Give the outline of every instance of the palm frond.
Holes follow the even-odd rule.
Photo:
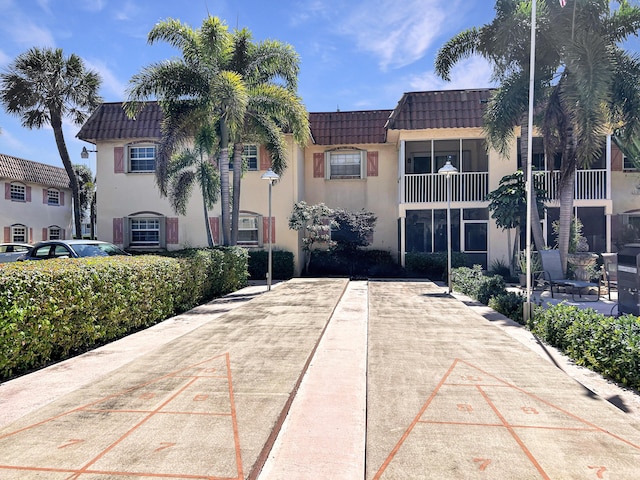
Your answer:
[[[461,32],[445,43],[440,49],[437,54],[435,64],[435,73],[445,80],[450,81],[450,74],[453,66],[461,60],[469,57],[478,52],[479,40],[479,31],[476,27]]]

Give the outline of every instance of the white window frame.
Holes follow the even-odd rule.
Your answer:
[[[24,225],[11,225],[11,242],[16,243],[28,243],[28,228]]]
[[[51,225],[53,226],[48,227],[48,232],[47,232],[49,241],[50,240],[61,240],[62,238],[62,230],[59,226],[55,225]]]
[[[245,213],[241,213],[239,217],[238,232],[238,240],[237,242],[239,246],[250,247],[259,247],[263,245],[262,222],[263,217],[261,215]],[[241,239],[242,232],[256,231],[255,239],[249,240],[245,239]],[[250,222],[255,223],[255,228],[251,228]]]
[[[10,196],[12,201],[26,202],[26,195],[27,189],[25,185],[17,182],[10,183]]]
[[[638,169],[632,161],[628,159],[627,155],[623,155],[623,171],[638,171]]]
[[[59,206],[60,204],[60,194],[59,190],[55,189],[47,189],[47,203],[48,205]]]
[[[160,217],[128,217],[128,246],[132,248],[150,249],[161,248],[162,244],[162,222]],[[157,232],[157,240],[142,240],[140,239],[134,240],[134,234],[141,232]]]
[[[362,179],[366,178],[367,153],[366,151],[353,148],[343,148],[341,149],[331,150],[325,152],[325,179],[329,180],[344,179],[352,180],[353,179]],[[358,175],[344,175],[332,174],[332,158],[342,156],[346,156],[351,155],[355,157],[359,157],[360,166]],[[350,164],[355,166],[355,162]]]
[[[157,145],[146,143],[142,144],[129,145],[127,149],[127,157],[126,161],[127,169],[127,173],[155,173],[157,157]],[[133,168],[133,161],[142,162],[149,162],[153,161],[153,169],[143,168]],[[153,150],[153,157],[148,156],[140,157],[135,159],[133,158],[134,153],[145,151],[151,149]]]
[[[259,162],[259,152],[260,150],[258,145],[254,144],[244,144],[243,149],[243,155],[242,153],[243,162],[247,167],[247,171],[258,171],[260,163]],[[255,159],[255,165],[252,166],[251,159]],[[255,154],[252,152],[250,153],[247,151],[255,149]]]

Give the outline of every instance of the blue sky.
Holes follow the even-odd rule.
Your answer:
[[[98,72],[103,80],[100,92],[105,101],[121,101],[125,99],[129,79],[146,65],[175,56],[178,52],[165,44],[148,45],[146,40],[149,30],[160,20],[174,17],[197,29],[208,13],[221,18],[232,28],[246,27],[253,32],[254,40],[275,39],[291,44],[301,57],[299,92],[308,110],[312,112],[382,109],[394,108],[404,91],[489,87],[489,70],[483,59],[471,58],[455,69],[450,83],[443,82],[432,73],[435,55],[440,46],[459,31],[491,21],[494,13],[492,0],[150,0],[0,0],[0,68],[4,69],[20,54],[35,46],[62,48],[66,55],[74,53],[80,56],[88,67]],[[7,116],[3,110],[0,114],[0,153],[62,167],[51,129],[29,130],[21,127],[18,117]],[[94,168],[95,156],[84,162],[80,156],[82,146],[91,146],[75,138],[78,128],[66,123],[65,136],[73,163],[85,163]]]

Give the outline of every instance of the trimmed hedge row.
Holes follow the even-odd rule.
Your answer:
[[[160,256],[108,257],[51,260],[3,265],[0,269],[0,379],[62,359],[76,353],[121,337],[131,332],[154,324],[203,302],[246,285],[247,273],[247,255],[244,249],[187,251],[174,259]]]
[[[583,309],[564,304],[559,304],[545,309],[540,307],[535,309],[534,315],[529,325],[532,332],[549,344],[563,351],[577,363],[634,389],[640,390],[640,318],[633,315],[625,315],[617,318],[601,314],[592,309]]]
[[[294,274],[294,257],[292,252],[281,250],[274,250],[272,253],[272,269],[273,279],[282,280],[288,280],[292,278]],[[268,269],[268,251],[262,250],[251,250],[249,253],[249,262],[248,266],[249,276],[250,280],[265,280]]]

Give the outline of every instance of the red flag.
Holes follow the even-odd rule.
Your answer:
[[[561,7],[565,7],[566,5],[566,0],[560,0],[560,5]]]

